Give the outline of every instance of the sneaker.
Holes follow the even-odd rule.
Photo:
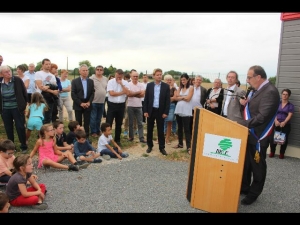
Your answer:
[[[269,157],[272,158],[274,157],[274,153],[272,152],[270,152]]]
[[[106,160],[110,160],[111,157],[108,155],[104,154],[103,156],[102,154],[102,158],[104,158]]]
[[[90,164],[88,162],[84,161],[80,161],[79,163],[78,161],[78,165],[79,169],[83,169],[87,168]]]
[[[123,152],[121,155],[122,158],[126,158],[130,155],[126,152]]]
[[[123,135],[126,136],[128,135],[128,131],[124,131]]]
[[[95,159],[94,158],[93,163],[101,163],[103,161],[99,158]]]
[[[139,141],[142,143],[147,143],[147,141],[143,139]]]
[[[35,209],[44,210],[48,208],[48,207],[47,203],[36,203],[38,204],[31,206]]]
[[[128,141],[133,142],[134,140],[134,138],[129,138]]]
[[[70,164],[69,167],[69,169],[67,170],[72,171],[70,170],[75,171],[79,171],[79,169],[78,165],[76,165]]]

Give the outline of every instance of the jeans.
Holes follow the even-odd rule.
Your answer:
[[[142,117],[142,107],[133,107],[127,106],[127,111],[129,123],[129,138],[134,138],[134,132],[136,129],[134,131],[134,118],[136,118],[136,120],[138,127],[139,139],[140,141],[144,140],[143,130]]]
[[[111,150],[107,149],[102,149],[100,153],[101,156],[106,155],[108,155],[112,158],[117,158],[117,157]],[[121,152],[123,153],[119,155],[123,158],[129,157],[128,156],[128,154],[123,152]],[[114,147],[112,148],[119,154],[118,148]]]
[[[26,139],[25,119],[25,117],[24,112],[20,113],[17,107],[14,109],[3,109],[2,114],[2,118],[7,136],[7,138],[13,142],[14,142],[14,127],[13,129],[14,123],[18,135],[19,141],[21,144],[20,148],[22,149],[20,150],[27,150]]]
[[[91,133],[94,134],[100,134],[100,124],[104,110],[104,103],[92,103],[92,108],[93,106],[91,113],[90,125]]]

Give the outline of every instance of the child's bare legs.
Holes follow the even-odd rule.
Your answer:
[[[170,138],[171,132],[172,121],[168,121],[167,124],[166,135],[165,139],[167,144],[171,143],[170,142]]]
[[[31,130],[27,129],[26,132],[26,144],[28,144],[28,141],[31,134]]]
[[[66,165],[56,162],[53,161],[48,159],[44,159],[46,160],[43,160],[43,164],[44,166],[48,166],[59,169],[67,169],[67,170],[70,168],[68,167],[70,166]]]
[[[82,161],[93,162],[94,160],[95,159],[99,157],[100,157],[100,153],[95,153],[93,152],[92,154],[86,157],[85,156],[81,156],[78,158]]]
[[[76,161],[76,160],[73,155],[70,151],[65,151],[63,154],[58,156],[58,162],[60,162],[64,160],[66,157],[73,165]],[[66,156],[62,156],[64,155],[65,155]]]

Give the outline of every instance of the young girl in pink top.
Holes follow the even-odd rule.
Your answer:
[[[54,129],[52,124],[45,124],[41,127],[40,132],[40,137],[37,141],[30,155],[31,158],[35,155],[38,150],[39,154],[39,159],[38,168],[41,168],[43,166],[48,167],[46,166],[61,169],[65,169],[69,170],[78,171],[80,167],[81,168],[85,168],[90,164],[83,164],[79,166],[75,159],[73,155],[70,151],[62,152],[61,151],[57,149],[55,136],[54,133]],[[61,164],[60,162],[64,160],[66,158],[72,163],[69,165]]]

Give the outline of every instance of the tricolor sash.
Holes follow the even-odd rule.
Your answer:
[[[277,113],[275,113],[272,119],[271,119],[266,127],[259,138],[254,132],[254,128],[249,129],[249,130],[253,136],[257,139],[256,149],[259,153],[260,151],[260,140],[261,140],[268,136],[272,133],[273,127],[273,126],[275,119]],[[248,104],[250,103],[248,101],[244,110],[244,119],[247,120],[251,119],[251,117]],[[252,96],[253,95],[253,91],[252,90],[249,94],[248,98],[249,100]]]

